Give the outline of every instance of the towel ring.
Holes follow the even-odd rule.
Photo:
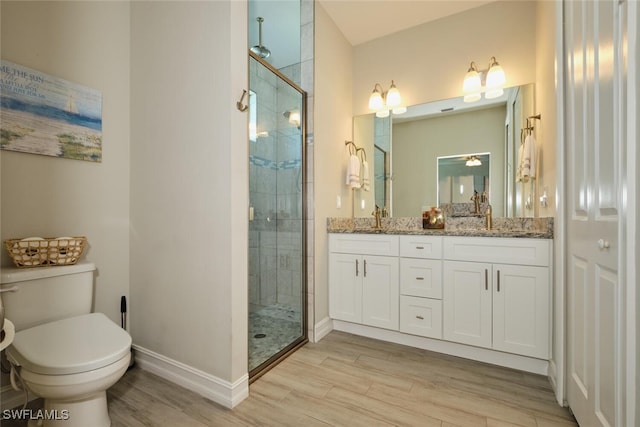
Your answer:
[[[345,141],[345,145],[348,146],[349,146],[349,151],[350,155],[352,155],[357,154],[358,148],[352,141]]]
[[[364,148],[357,148],[356,150],[356,154],[361,151],[362,153],[362,161],[367,161],[367,159],[366,152]]]

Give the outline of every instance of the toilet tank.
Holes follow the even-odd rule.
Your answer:
[[[12,292],[5,292],[1,294],[5,309],[5,317],[13,322],[17,331],[48,322],[92,312],[95,264],[88,262],[80,262],[74,265],[30,268],[2,268],[0,275],[0,286],[4,289],[16,287],[18,291]]]

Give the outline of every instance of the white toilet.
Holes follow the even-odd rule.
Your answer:
[[[129,334],[101,313],[92,313],[95,264],[84,262],[75,265],[21,269],[13,268],[3,268],[0,277],[1,288],[17,287],[17,291],[2,293],[7,318],[13,322],[16,332],[13,342],[6,350],[7,359],[18,367],[19,375],[31,393],[44,398],[44,412],[47,416],[42,425],[31,421],[29,425],[58,426],[106,427],[111,424],[107,409],[106,390],[118,381],[127,370],[131,355],[130,349],[132,340]]]

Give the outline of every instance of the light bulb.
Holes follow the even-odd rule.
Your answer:
[[[465,77],[463,82],[463,86],[464,102],[473,102],[479,100],[481,96],[480,93],[482,89],[482,85],[480,76],[477,70],[476,63],[472,62]]]
[[[393,108],[401,105],[401,98],[400,94],[393,81],[392,82],[391,87],[387,93],[386,98],[386,106],[389,108]]]
[[[497,97],[503,95],[503,88],[506,82],[506,77],[504,71],[493,56],[490,61],[490,66],[487,74],[486,81],[486,89],[485,97],[489,99]]]
[[[380,93],[377,89],[374,89],[374,90],[370,97],[369,102],[369,109],[375,110],[379,110],[383,108],[384,106],[384,102]]]

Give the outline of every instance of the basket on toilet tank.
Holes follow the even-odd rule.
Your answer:
[[[69,237],[49,238],[33,237],[21,239],[9,239],[5,240],[5,246],[15,265],[20,268],[67,265],[73,265],[78,261],[82,254],[87,241],[86,237]]]

